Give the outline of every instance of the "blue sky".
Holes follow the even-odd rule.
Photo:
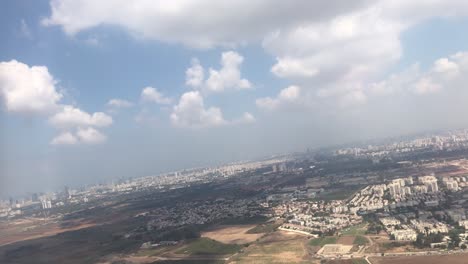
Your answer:
[[[441,129],[459,128],[468,126],[466,99],[468,92],[464,86],[468,64],[466,27],[468,22],[468,5],[462,1],[434,1],[429,5],[424,1],[326,1],[298,1],[273,5],[267,1],[153,1],[41,1],[20,0],[3,2],[0,11],[0,127],[0,197],[28,192],[52,190],[67,185],[76,186],[123,177],[135,177],[195,166],[215,165],[220,163],[361,140]],[[194,71],[202,69],[203,76],[187,74]]]

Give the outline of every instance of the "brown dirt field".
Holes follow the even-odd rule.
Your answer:
[[[435,256],[416,256],[394,257],[370,258],[371,262],[374,264],[392,264],[396,263],[401,264],[438,264],[442,263],[459,264],[464,264],[468,263],[468,254],[459,254],[455,255]]]
[[[257,225],[223,225],[219,226],[204,232],[200,235],[203,237],[207,237],[220,242],[228,244],[243,244],[252,242],[264,235],[262,234],[247,234],[246,232],[251,229]]]
[[[244,252],[231,259],[228,263],[234,263],[238,264],[247,263],[259,263],[257,264],[266,263],[313,263],[311,258],[309,256],[307,243],[308,239],[304,236],[289,232],[277,231],[267,235],[259,240],[260,241],[246,248]]]
[[[355,241],[355,236],[343,236],[339,237],[336,243],[336,244],[353,245],[354,239]]]
[[[22,220],[15,223],[3,223],[0,227],[0,246],[6,245],[21,241],[35,239],[43,237],[52,236],[64,232],[76,230],[91,227],[95,225],[94,223],[77,223],[71,227],[65,228],[61,227],[59,223],[55,222],[45,222],[40,219],[30,219],[26,220]]]

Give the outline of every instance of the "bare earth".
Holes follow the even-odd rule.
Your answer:
[[[355,236],[342,236],[340,237],[339,237],[336,243],[337,244],[349,245],[353,245],[354,239],[355,241]]]
[[[442,263],[459,264],[464,264],[468,263],[468,254],[458,254],[456,255],[434,256],[414,256],[396,257],[392,257],[372,258],[370,259],[373,264],[392,264],[396,263],[401,264],[438,264]]]
[[[63,232],[77,230],[90,227],[95,225],[94,223],[90,223],[82,222],[77,221],[73,226],[67,227],[62,227],[58,222],[50,221],[46,221],[39,219],[30,218],[17,221],[14,223],[0,223],[0,246],[8,245],[16,242],[50,236],[52,236]]]
[[[268,264],[275,263],[315,263],[308,256],[307,246],[308,240],[306,236],[295,233],[283,231],[277,231],[267,235],[258,242],[249,246],[244,252],[231,259],[228,263],[234,263],[238,264],[249,263],[255,263],[259,264],[268,263]]]
[[[259,238],[264,234],[247,234],[246,232],[251,229],[257,225],[221,225],[223,226],[218,226],[208,231],[206,231],[201,234],[202,237],[207,237],[220,242],[228,244],[243,244],[253,242]]]

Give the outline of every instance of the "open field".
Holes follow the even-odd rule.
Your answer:
[[[326,244],[335,244],[337,241],[337,237],[322,237],[324,238],[319,238],[313,239],[308,243],[312,246],[320,246],[320,247]]]
[[[336,241],[337,244],[352,245],[354,244],[355,238],[354,236],[343,236],[339,237]]]
[[[259,238],[264,234],[260,233],[249,233],[248,231],[256,227],[255,225],[231,225],[227,226],[217,226],[201,233],[201,237],[206,237],[223,243],[230,244],[244,244],[252,242]]]
[[[85,222],[77,221],[73,221],[73,223],[70,223],[65,227],[57,222],[48,220],[48,221],[32,218],[34,219],[27,219],[15,222],[16,223],[0,223],[0,246],[2,246],[21,241],[35,239],[43,237],[52,236],[64,232],[82,229],[94,226],[96,224]]]
[[[402,264],[438,264],[442,263],[459,264],[464,264],[468,263],[467,258],[468,260],[468,254],[455,254],[457,255],[434,256],[415,256],[393,257],[385,257],[369,258],[373,264],[391,264],[395,263]]]
[[[277,231],[262,238],[255,244],[251,245],[242,252],[233,258],[229,263],[308,263],[315,263],[308,260],[307,239],[305,236],[283,231]]]
[[[358,245],[365,245],[369,243],[368,239],[366,237],[362,236],[356,236],[353,242],[353,244]]]
[[[340,255],[348,253],[352,248],[353,246],[348,245],[336,244],[326,244],[316,253],[319,255]]]
[[[364,235],[367,229],[367,225],[366,223],[362,223],[362,224],[357,225],[346,228],[341,231],[341,234],[346,236],[347,235],[351,236]]]
[[[283,224],[283,221],[276,221],[272,222],[264,223],[258,225],[255,227],[247,231],[248,234],[252,234],[267,233],[275,231],[275,230]]]
[[[175,252],[176,254],[193,255],[228,255],[233,254],[240,250],[243,247],[235,244],[226,244],[213,240],[209,238],[201,238],[193,241],[188,244]]]

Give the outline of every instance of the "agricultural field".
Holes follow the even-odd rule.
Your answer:
[[[247,231],[248,234],[271,233],[270,232],[276,231],[275,230],[282,225],[283,221],[274,221],[276,222],[271,222],[260,224],[253,228]]]
[[[244,249],[244,252],[240,253],[231,259],[228,263],[236,264],[249,263],[314,263],[312,260],[308,259],[307,237],[299,234],[285,231],[277,231],[263,237],[257,242]]]
[[[337,237],[324,237],[320,238],[313,239],[308,243],[312,246],[319,246],[321,247],[326,244],[333,244],[337,243]]]
[[[365,245],[369,243],[368,239],[366,237],[362,236],[356,236],[353,242],[354,245]]]
[[[341,235],[348,236],[352,236],[365,235],[367,228],[367,224],[365,223],[361,223],[361,224],[353,226],[346,228],[341,231]]]
[[[357,237],[351,236],[343,236],[339,237],[336,241],[336,244],[351,245],[353,245],[356,238]]]
[[[221,225],[223,226],[217,226],[201,233],[201,237],[206,237],[223,243],[230,244],[239,244],[239,245],[253,242],[259,238],[264,234],[262,233],[251,233],[250,230],[254,229],[258,226],[252,225],[225,225],[227,226]]]
[[[175,252],[176,254],[193,255],[230,255],[235,253],[239,251],[242,247],[242,246],[234,244],[225,244],[209,238],[201,238],[193,241],[188,244]]]
[[[396,263],[403,264],[438,264],[442,263],[459,264],[467,264],[468,254],[453,254],[455,255],[433,256],[415,256],[393,257],[385,257],[369,258],[373,264],[392,264]]]

